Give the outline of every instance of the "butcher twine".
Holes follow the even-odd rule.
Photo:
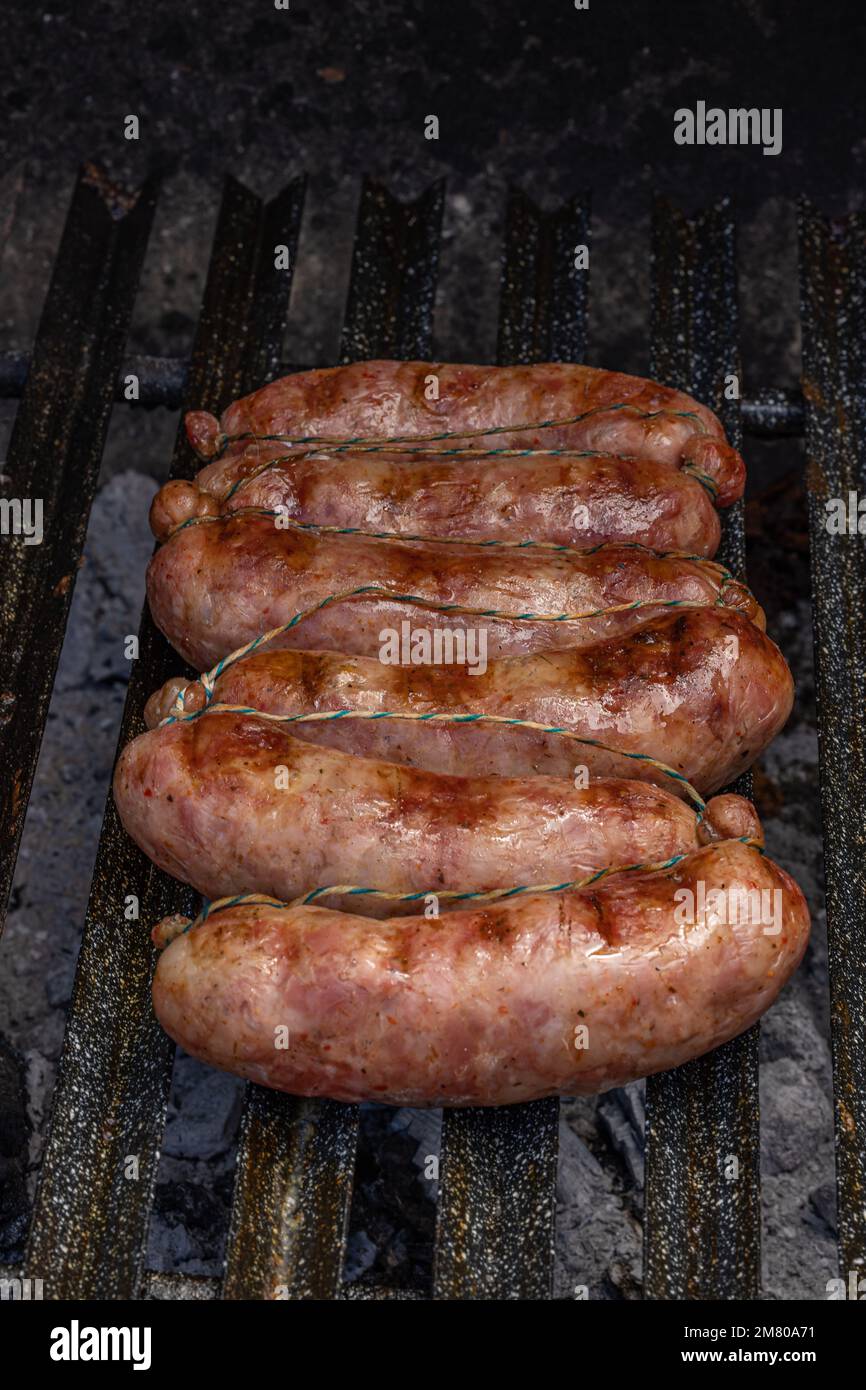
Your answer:
[[[614,402],[570,417],[518,424],[417,435],[347,438],[316,435],[294,437],[282,434],[258,434],[251,430],[233,436],[220,434],[218,451],[213,455],[213,461],[218,460],[230,444],[246,442],[278,442],[297,448],[308,445],[325,446],[333,452],[429,452],[420,446],[450,440],[478,438],[501,434],[516,434],[552,428],[563,428],[601,414],[625,412],[641,419],[682,418],[694,421],[697,432],[707,434],[706,425],[696,412],[667,410],[645,411],[626,402]],[[715,480],[689,463],[682,466],[682,471],[691,472],[714,498],[717,494]],[[572,454],[570,450],[506,450],[481,451],[478,456],[493,456],[498,452],[511,456],[531,455],[535,453]],[[444,456],[474,453],[470,447],[435,452]],[[598,455],[574,453],[577,458]]]
[[[657,551],[639,542],[625,541],[606,541],[587,547],[549,541],[441,536],[416,533],[368,530],[361,527],[341,526],[302,521],[289,515],[285,508],[244,507],[225,513],[192,516],[177,525],[160,541],[161,545],[167,544],[181,531],[191,526],[229,522],[241,516],[256,515],[282,519],[282,529],[294,529],[326,534],[357,536],[387,541],[424,543],[430,545],[453,545],[472,548],[536,549],[579,556],[594,554],[607,547],[638,549],[659,558],[677,557],[718,569],[733,583],[737,582],[722,565],[706,556],[700,556],[678,551]]]
[[[638,600],[596,609],[554,614],[487,609],[431,600],[419,595],[394,593],[386,587],[377,585],[364,585],[328,595],[315,604],[298,612],[287,622],[259,635],[220,660],[208,671],[201,674],[199,680],[208,701],[213,697],[215,681],[236,662],[291,630],[328,606],[361,597],[381,596],[394,603],[409,604],[445,614],[461,614],[517,622],[571,622],[639,610],[643,608],[662,609],[699,609],[725,605],[724,593],[729,586],[742,587],[722,566],[714,566],[721,571],[715,601],[711,604],[681,599],[663,600]],[[181,693],[177,703],[178,712],[184,713],[183,697]]]
[[[248,442],[280,442],[296,449],[309,445],[328,448],[331,452],[427,453],[424,444],[546,429],[566,427],[597,415],[624,411],[640,419],[681,418],[693,420],[697,432],[707,434],[706,425],[696,412],[666,410],[644,411],[626,402],[614,402],[571,417],[472,430],[442,432],[423,435],[345,438],[316,435],[294,437],[281,434],[258,434],[250,430],[232,436],[221,433],[217,450],[210,461],[218,461],[230,444]],[[541,454],[550,454],[562,457],[603,457],[602,451],[576,451],[568,449],[515,449],[511,448],[476,450],[470,445],[447,450],[435,450],[436,456],[515,457],[530,457]],[[680,471],[693,475],[715,501],[719,491],[714,479],[691,463],[684,463]],[[264,463],[246,478],[237,481],[222,500],[227,502],[237,490],[266,469],[293,455],[285,454]]]
[[[161,725],[193,721],[209,713],[232,713],[285,724],[335,721],[342,719],[380,720],[384,719],[455,725],[493,723],[510,727],[525,728],[562,737],[649,765],[677,782],[692,803],[698,825],[704,818],[707,803],[681,773],[649,755],[618,750],[598,740],[583,738],[565,728],[520,719],[474,712],[456,715],[439,712],[426,714],[383,711],[364,711],[342,710],[289,715],[264,712],[250,707],[217,703],[207,703],[199,712],[169,714]],[[324,895],[371,896],[394,902],[416,902],[431,895],[452,901],[486,903],[531,893],[547,893],[576,890],[600,881],[611,874],[655,871],[671,867],[687,856],[680,854],[662,862],[640,863],[603,868],[582,880],[546,885],[521,885],[486,891],[439,890],[430,888],[410,893],[393,893],[357,885],[320,886],[296,899],[290,904],[258,894],[245,894],[219,900],[206,908],[202,920],[215,909],[252,901],[284,906],[311,904]],[[761,848],[759,841],[741,836],[741,842]],[[182,706],[182,691],[174,707]]]
[[[463,892],[452,890],[425,890],[402,894],[353,885],[336,885],[319,887],[288,902],[264,894],[252,893],[234,895],[207,902],[197,917],[186,921],[180,916],[173,919],[178,927],[160,941],[160,948],[166,947],[175,936],[183,934],[204,923],[213,915],[237,906],[268,906],[285,910],[313,904],[322,897],[338,895],[371,897],[387,901],[407,903],[419,901],[431,896],[452,901],[470,902],[480,905],[531,895],[578,891],[614,875],[640,872],[647,873],[667,870],[689,857],[688,853],[681,853],[662,861],[604,868],[589,875],[584,879],[544,885],[521,885],[485,891]],[[766,850],[755,837],[743,836],[733,841],[757,849],[762,856]]]
[[[334,454],[350,451],[361,454],[365,453],[426,454],[430,455],[430,451],[420,447],[386,447],[353,448],[349,445],[334,448],[305,450],[284,453],[262,462],[249,473],[237,480],[219,501],[226,503],[240,490],[266,471],[283,462],[293,459],[315,458],[323,452]],[[435,459],[458,456],[475,460],[489,458],[528,458],[537,457],[594,458],[613,457],[601,451],[577,451],[564,448],[540,449],[525,449],[507,448],[480,450],[468,447],[436,451],[430,456]],[[714,479],[695,465],[688,462],[679,466],[679,471],[693,476],[705,489],[714,501],[718,495],[718,489]],[[633,456],[615,456],[629,459]]]
[[[703,818],[705,802],[682,774],[650,755],[620,750],[598,740],[580,737],[567,728],[499,715],[470,712],[455,714],[445,712],[409,713],[394,711],[362,711],[346,709],[299,714],[277,714],[259,711],[252,707],[214,703],[215,685],[220,676],[240,660],[266,645],[331,604],[371,595],[385,596],[392,602],[411,604],[443,613],[457,613],[522,622],[556,622],[577,620],[647,607],[660,608],[702,608],[708,605],[681,600],[657,602],[637,600],[607,608],[560,614],[513,613],[442,603],[415,595],[395,594],[383,586],[365,585],[327,596],[316,604],[295,614],[288,622],[264,633],[230,653],[197,678],[205,696],[205,706],[200,710],[188,713],[185,708],[185,689],[179,692],[171,712],[162,723],[196,719],[208,711],[232,712],[283,723],[328,722],[340,719],[380,720],[384,719],[447,724],[471,724],[494,723],[510,727],[522,727],[546,734],[558,735],[618,756],[650,765],[680,785],[696,807],[699,821]],[[715,565],[722,575],[715,604],[723,604],[722,596],[727,582],[736,583],[728,570]]]
[[[565,727],[546,725],[533,721],[499,715],[474,712],[455,714],[440,712],[423,713],[392,711],[369,711],[344,709],[297,714],[280,714],[262,711],[252,707],[217,702],[207,704],[200,710],[187,713],[182,712],[183,690],[178,696],[174,709],[181,711],[170,714],[161,722],[160,727],[177,722],[191,722],[208,713],[234,713],[276,723],[298,723],[331,722],[339,720],[360,720],[364,721],[399,720],[432,724],[470,725],[493,723],[509,727],[525,728],[546,734],[558,735],[578,743],[649,765],[677,782],[695,809],[698,823],[702,822],[706,809],[706,802],[684,776],[663,762],[645,754],[622,751],[600,741],[579,736]]]
[[[437,602],[414,595],[396,595],[381,586],[367,585],[327,596],[315,605],[294,615],[292,619],[232,652],[199,678],[207,701],[200,711],[184,713],[184,691],[179,692],[173,711],[161,724],[192,721],[209,712],[230,712],[282,723],[328,722],[340,719],[401,720],[445,724],[493,723],[555,735],[651,766],[679,784],[695,808],[697,823],[702,822],[707,804],[682,774],[652,756],[621,751],[598,740],[582,738],[563,727],[475,712],[462,714],[340,710],[294,715],[271,714],[250,707],[213,703],[215,680],[233,664],[332,604],[374,594],[435,611],[523,622],[564,622],[604,616],[644,608],[701,608],[709,605],[679,600],[658,601],[643,600],[577,613],[543,614],[527,612],[518,614]],[[198,917],[181,929],[186,932],[216,912],[242,904],[268,905],[281,908],[311,904],[324,896],[366,896],[394,902],[417,902],[429,896],[456,902],[492,903],[520,896],[579,890],[615,874],[662,871],[674,866],[688,856],[680,854],[663,861],[606,867],[582,879],[547,885],[519,885],[487,891],[427,890],[399,894],[357,885],[320,886],[289,903],[260,894],[242,894],[208,903]],[[217,460],[231,442],[278,442],[292,446],[327,446],[330,451],[424,453],[423,443],[568,426],[597,414],[623,410],[645,419],[664,417],[689,418],[706,434],[706,427],[695,411],[642,411],[626,403],[615,403],[568,418],[458,432],[375,438],[341,438],[248,433],[221,436]],[[285,516],[289,526],[321,533],[368,536],[377,539],[525,549],[535,548],[576,553],[577,547],[546,542],[524,541],[470,541],[303,523]],[[602,457],[601,451],[491,449],[478,451],[469,446],[436,452],[436,456],[529,457],[541,454],[577,457]],[[727,568],[698,556],[680,556],[717,569],[721,575],[715,605],[723,605],[725,587],[739,584]],[[296,455],[285,454],[266,461],[252,473],[234,484],[223,501],[264,470]],[[680,471],[692,473],[714,498],[718,492],[714,479],[688,463]],[[187,526],[226,519],[222,517],[194,517],[182,523],[165,539],[169,539]],[[637,543],[603,543],[579,552],[592,555],[608,544],[653,551]],[[231,514],[285,515],[273,509],[246,508]],[[759,840],[742,836],[738,841],[764,852]]]

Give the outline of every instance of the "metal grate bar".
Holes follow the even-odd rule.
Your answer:
[[[235,1299],[329,1299],[339,1295],[360,1117],[357,1108],[332,1102],[296,1099],[251,1086],[239,1151],[235,1196],[227,1253],[224,1297]],[[363,188],[340,357],[343,362],[370,357],[423,357],[431,352],[432,321],[444,188],[438,183],[413,203],[401,204],[380,185],[367,181]]]
[[[758,1031],[756,1027],[712,1053],[671,1072],[649,1078],[647,1085],[645,1296],[668,1299],[750,1299],[757,1296],[760,1277],[760,1198],[758,1072]],[[740,403],[724,396],[726,376],[741,378],[738,353],[734,219],[727,199],[691,220],[661,199],[654,207],[651,376],[688,391],[719,414],[732,444],[741,445]],[[743,507],[741,502],[727,511],[720,557],[741,579],[746,575]],[[751,796],[751,775],[745,774],[731,789]],[[737,1177],[727,1176],[735,1160]]]
[[[135,404],[148,408],[159,406],[179,408],[185,393],[189,364],[186,358],[148,355],[134,355],[124,359],[115,384],[114,400],[125,401],[125,377],[132,372],[139,379],[139,396]],[[771,387],[757,389],[753,395],[740,400],[743,432],[766,438],[800,436],[804,431],[804,409],[802,397],[798,390]],[[0,398],[15,398],[22,396],[31,357],[26,351],[0,350]],[[320,364],[283,362],[273,371],[273,377],[309,370]]]
[[[139,1290],[174,1048],[154,1018],[149,994],[154,955],[147,929],[166,912],[194,909],[194,894],[155,869],[122,831],[109,793],[70,1009],[50,1129],[33,1220],[26,1268],[32,1277],[44,1277],[46,1296],[57,1299],[133,1298]],[[190,369],[188,405],[218,411],[248,386],[264,355],[280,353],[274,337],[274,295],[260,293],[269,274],[280,277],[284,305],[288,294],[286,273],[273,271],[273,240],[295,243],[302,205],[303,180],[294,181],[268,208],[231,178],[225,187]],[[133,668],[119,739],[120,747],[143,729],[142,706],[153,689],[181,665],[145,612],[140,631],[140,656]],[[189,476],[197,465],[181,428],[170,475]],[[138,921],[125,921],[125,908],[132,894],[138,903]],[[130,1177],[129,1158],[138,1166]]]
[[[408,359],[417,354],[432,354],[432,317],[444,201],[444,181],[438,181],[413,203],[404,204],[391,197],[383,185],[365,178],[362,188],[340,358],[345,363],[385,356]]]
[[[503,272],[501,286],[497,359],[500,364],[530,365],[550,361],[582,362],[585,358],[589,271],[575,267],[576,248],[590,245],[590,202],[588,194],[576,195],[554,212],[545,215],[522,191],[511,189],[507,205]]]
[[[840,534],[829,531],[827,502],[838,499],[847,507],[866,496],[866,222],[863,213],[831,221],[805,200],[800,207],[801,310],[803,329],[803,389],[806,405],[807,484],[810,530],[821,799],[823,820],[836,1137],[837,1197],[841,1274],[863,1276],[866,1263],[866,860],[866,752],[863,741],[863,704],[866,687],[866,550],[856,525]]]
[[[4,469],[11,478],[9,493],[20,502],[42,503],[43,542],[27,545],[23,536],[2,536],[3,570],[0,585],[0,764],[4,771],[0,792],[0,932],[3,924],[26,812],[113,403],[115,382],[121,361],[156,200],[156,181],[150,180],[137,195],[125,195],[92,166],[85,166],[76,184],[38,330],[22,402],[17,413]]]
[[[559,1110],[558,1099],[496,1110],[476,1109],[446,1111],[443,1118],[434,1289],[437,1299],[543,1299],[551,1296]],[[589,271],[574,268],[574,246],[589,243],[589,198],[574,198],[554,213],[544,214],[520,191],[512,191],[508,201],[501,295],[498,355],[500,362],[579,361],[584,360]]]

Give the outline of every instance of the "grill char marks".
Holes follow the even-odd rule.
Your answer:
[[[361,757],[300,741],[278,725],[255,717],[214,710],[197,719],[174,723],[141,736],[123,750],[115,780],[115,801],[126,829],[155,862],[213,899],[249,890],[289,900],[325,884],[355,884],[395,894],[432,891],[486,892],[505,885],[570,882],[611,865],[660,862],[697,848],[703,837],[693,809],[671,792],[640,781],[607,779],[577,787],[562,777],[519,778],[454,776]],[[378,916],[393,911],[379,899],[360,899],[364,910]]]
[[[419,916],[378,922],[317,906],[278,911],[252,906],[231,908],[176,939],[160,957],[154,988],[155,1008],[164,1028],[193,1055],[252,1080],[298,1094],[416,1106],[508,1104],[555,1094],[591,1094],[703,1054],[745,1029],[771,1004],[803,956],[810,928],[807,907],[793,879],[752,848],[730,841],[693,852],[672,871],[614,878],[589,889],[455,911],[440,921]],[[758,922],[726,923],[710,912],[683,926],[675,914],[682,889],[697,899],[700,886],[781,895],[780,931],[769,935]],[[273,1048],[274,1026],[289,1027],[292,1045],[281,1052]],[[255,1009],[248,1008],[249,980],[256,980]],[[589,1047],[580,1047],[577,1027],[588,1029]],[[210,932],[220,932],[211,953]]]
[[[259,651],[230,666],[215,682],[215,700],[278,714],[339,710],[417,714],[479,712],[570,729],[581,738],[598,740],[626,753],[645,753],[676,769],[705,794],[728,784],[786,723],[793,697],[793,684],[784,658],[769,637],[734,610],[711,608],[676,611],[647,623],[623,640],[613,637],[587,647],[491,661],[483,674],[471,675],[461,667],[388,666],[373,658],[321,652]],[[344,720],[291,725],[294,737],[357,753],[449,773],[525,776],[544,774],[573,778],[575,765],[585,765],[593,776],[649,777],[670,788],[671,783],[647,765],[553,735],[487,724],[470,727],[397,720]],[[172,687],[154,697],[150,719],[169,711]],[[197,704],[201,701],[200,687],[191,687]]]

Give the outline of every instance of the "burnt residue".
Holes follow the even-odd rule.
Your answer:
[[[800,211],[801,307],[804,329],[807,472],[822,814],[824,835],[836,1137],[838,1224],[842,1273],[866,1268],[866,877],[866,748],[863,738],[866,673],[866,551],[860,531],[835,534],[828,528],[827,500],[860,499],[866,492],[866,219],[860,213],[832,222],[804,199]]]
[[[757,1295],[760,1277],[760,1207],[757,1027],[712,1054],[647,1081],[645,1295],[652,1298],[751,1299]],[[729,200],[723,200],[692,218],[665,200],[655,204],[653,245],[652,374],[690,392],[720,415],[731,443],[738,448],[742,439],[739,402],[725,397],[726,377],[743,375],[739,361],[734,218]],[[741,501],[726,512],[720,558],[740,580],[745,578],[744,508]],[[726,1181],[719,1154],[737,1153],[741,1174],[736,1184]],[[752,790],[748,773],[731,789],[749,797]]]

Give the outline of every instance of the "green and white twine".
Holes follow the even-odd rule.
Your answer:
[[[682,774],[650,755],[619,750],[598,740],[581,737],[565,727],[486,713],[367,711],[344,709],[298,714],[274,714],[251,707],[214,702],[215,683],[229,667],[332,604],[373,595],[447,614],[458,614],[521,622],[570,622],[645,608],[702,608],[710,605],[682,600],[641,600],[575,613],[518,613],[439,602],[418,595],[396,594],[379,585],[364,585],[330,595],[231,653],[198,678],[207,700],[202,710],[185,712],[183,690],[162,725],[195,720],[209,713],[233,713],[285,724],[358,720],[402,720],[429,724],[474,725],[493,724],[556,736],[650,766],[675,782],[692,803],[699,824],[706,813],[706,802]],[[494,903],[528,895],[575,891],[593,885],[612,875],[662,871],[684,860],[686,853],[662,861],[606,867],[581,879],[541,885],[518,885],[486,891],[424,890],[400,894],[353,884],[322,885],[289,902],[254,893],[235,895],[207,903],[197,918],[182,930],[187,931],[219,912],[243,904],[288,908],[312,904],[325,896],[368,897],[399,903],[421,902],[430,895],[453,902]],[[330,451],[425,453],[424,444],[492,435],[564,427],[602,413],[628,411],[644,419],[667,417],[691,419],[706,434],[704,423],[694,411],[642,411],[625,403],[616,403],[570,417],[525,424],[407,436],[339,438],[320,435],[294,436],[250,432],[221,436],[219,458],[231,442],[277,442],[297,448],[326,446]],[[340,535],[356,535],[385,540],[524,549],[535,548],[561,552],[592,554],[616,543],[604,543],[579,552],[573,546],[531,541],[472,541],[304,523],[285,516],[286,523],[301,530]],[[579,457],[602,457],[599,451],[516,449],[510,448],[479,450],[465,447],[435,452],[436,456],[529,457],[545,454]],[[723,591],[728,584],[738,584],[728,569],[704,558],[665,552],[713,567],[721,580],[713,606],[724,605]],[[266,469],[297,455],[285,454],[269,460],[232,486],[223,501]],[[714,480],[694,467],[684,465],[713,496],[718,495]],[[231,516],[251,513],[277,517],[284,513],[261,507],[236,510]],[[190,525],[221,520],[225,517],[198,517],[182,523],[171,535]],[[759,840],[742,836],[740,842],[763,850]],[[630,547],[654,553],[644,546],[632,543]]]

